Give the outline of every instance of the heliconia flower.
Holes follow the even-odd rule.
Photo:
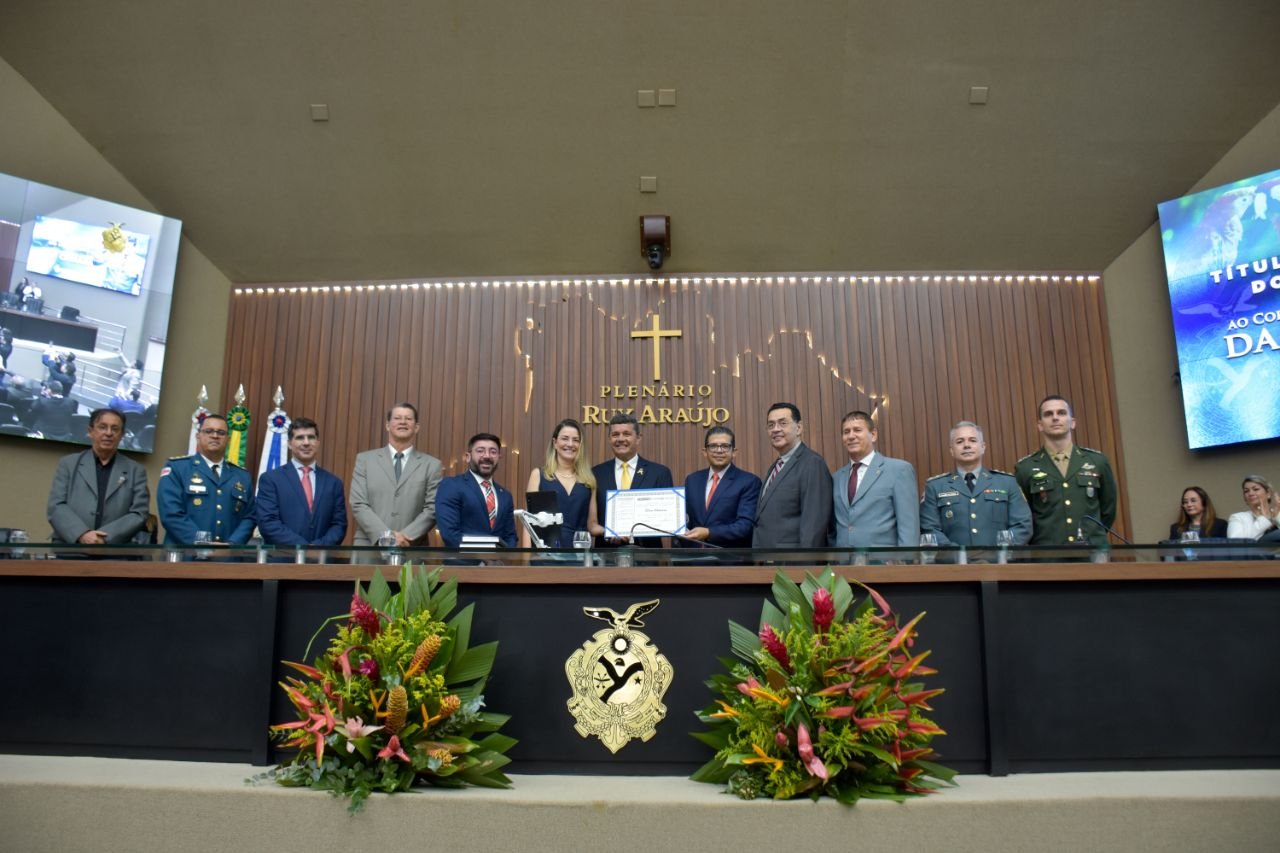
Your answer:
[[[835,612],[833,599],[831,593],[823,586],[814,591],[812,602],[813,606],[813,618],[815,631],[820,634],[826,632],[834,620]]]
[[[336,659],[345,681],[349,682],[352,676],[352,669],[349,658],[350,647],[338,655]]]
[[[890,617],[892,614],[889,606],[886,600],[874,589],[864,584],[859,583],[858,585],[865,589],[876,605],[880,609],[881,613],[884,617]]]
[[[909,721],[906,725],[907,729],[917,734],[940,735],[944,735],[947,733],[937,726],[932,724],[920,721]]]
[[[756,755],[742,759],[743,765],[758,764],[766,764],[770,766],[772,770],[780,770],[784,763],[782,760],[768,755],[758,744],[753,744],[752,748]]]
[[[803,763],[810,774],[825,781],[828,779],[828,772],[823,763],[814,752],[807,727],[804,723],[800,723],[797,728],[797,749]]]
[[[740,716],[739,712],[727,703],[722,700],[716,700],[723,710],[708,715],[714,718],[723,718],[736,717]],[[425,705],[424,707],[424,715],[425,713]]]
[[[775,732],[775,741],[779,746],[784,748],[789,746],[789,739],[786,733],[782,731]]]
[[[351,621],[371,636],[377,636],[380,631],[380,624],[377,611],[357,593],[352,596],[351,609]]]
[[[315,680],[323,680],[323,673],[316,668],[302,663],[287,661],[283,661],[284,664],[302,673]]]
[[[736,686],[739,692],[743,693],[744,695],[751,696],[753,690],[758,690],[761,686],[754,676],[749,676],[746,682],[738,683]]]
[[[908,623],[900,629],[889,645],[889,649],[896,649],[908,638],[915,627],[925,615],[925,612],[921,612]]]
[[[880,725],[892,724],[893,720],[889,719],[875,718],[861,718],[853,717],[852,719],[859,729],[865,731]]]
[[[411,763],[411,758],[404,752],[397,735],[392,735],[386,747],[378,752],[378,757],[383,759],[398,758],[407,763]]]
[[[791,673],[793,670],[786,647],[771,625],[765,624],[759,634],[762,644],[766,650],[782,667],[786,672]]]
[[[933,752],[932,748],[926,747],[919,748],[901,751],[900,754],[896,752],[900,760],[904,762],[913,760],[929,754]]]
[[[374,658],[366,658],[357,665],[356,671],[370,680],[378,680],[380,673],[378,663]]]
[[[933,710],[928,704],[928,700],[946,691],[943,687],[938,689],[926,690],[900,695],[901,701],[907,705],[917,705],[924,709]]]

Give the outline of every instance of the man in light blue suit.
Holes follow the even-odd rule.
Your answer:
[[[265,473],[259,478],[255,512],[258,528],[265,542],[272,545],[335,546],[343,542],[348,526],[343,483],[338,477],[315,464],[319,448],[318,424],[311,419],[300,417],[291,421],[288,439],[291,458],[289,462]]]
[[[705,432],[703,453],[710,466],[691,473],[684,482],[687,522],[686,537],[726,548],[750,548],[761,482],[759,478],[733,465],[736,445],[733,430],[723,426],[713,426]]]
[[[919,507],[916,476],[913,466],[904,460],[890,458],[876,452],[877,430],[868,412],[854,411],[845,415],[842,424],[842,440],[851,460],[833,474],[833,494],[836,534],[834,544],[838,547],[916,547],[919,543]]]
[[[513,548],[517,545],[514,515],[514,502],[511,493],[492,480],[502,456],[499,436],[488,433],[480,433],[469,439],[467,451],[467,472],[442,480],[436,495],[437,526],[445,546],[453,548],[460,547],[464,536],[497,536],[502,547]]]

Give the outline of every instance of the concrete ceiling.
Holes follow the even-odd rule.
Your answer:
[[[1275,0],[982,0],[978,2],[838,0],[629,0],[469,0],[300,0],[189,2],[182,0],[5,0],[0,15],[0,54],[163,213],[184,219],[186,235],[234,282],[642,271],[636,215],[671,214],[674,246],[665,271],[813,269],[1102,269],[1155,221],[1155,204],[1183,193],[1280,101],[1280,3]],[[637,89],[675,88],[676,107],[637,108]],[[969,105],[970,86],[989,86],[989,104]],[[308,105],[327,103],[331,120],[313,123]],[[640,176],[657,176],[658,194],[638,193]]]

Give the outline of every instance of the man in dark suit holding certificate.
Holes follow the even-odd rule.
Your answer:
[[[639,457],[640,427],[634,415],[619,413],[611,418],[609,424],[609,441],[615,457],[611,460],[594,466],[592,472],[598,485],[595,491],[598,525],[594,532],[603,546],[615,546],[630,541],[630,531],[616,531],[621,536],[605,538],[605,524],[607,517],[607,493],[612,490],[673,487],[673,478],[667,466]],[[663,537],[640,538],[635,544],[639,546],[658,547],[663,546]]]
[[[771,445],[778,457],[764,477],[757,508],[752,544],[755,548],[826,548],[834,534],[832,515],[832,478],[824,460],[801,441],[803,427],[799,408],[793,403],[775,403],[768,411],[766,424]]]
[[[726,548],[750,548],[757,504],[761,484],[759,478],[732,464],[736,448],[735,436],[732,430],[723,426],[714,426],[705,432],[703,453],[710,466],[691,473],[684,482],[687,520],[687,538]]]
[[[517,545],[514,517],[514,501],[510,492],[493,481],[501,456],[501,442],[497,435],[480,432],[469,440],[467,451],[467,472],[443,480],[436,494],[437,525],[445,547],[459,548],[465,536],[495,536],[502,547],[513,548]]]
[[[319,447],[318,425],[311,419],[300,417],[290,422],[288,438],[291,461],[265,473],[259,478],[256,505],[257,524],[263,538],[268,544],[325,547],[336,546],[343,541],[348,527],[343,483],[338,477],[315,464]]]

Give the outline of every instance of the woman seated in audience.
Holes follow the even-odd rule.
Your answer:
[[[1210,538],[1222,538],[1227,536],[1228,525],[1226,521],[1218,518],[1211,500],[1203,488],[1196,486],[1184,489],[1178,521],[1171,525],[1169,538],[1181,540],[1187,531],[1196,531],[1201,539]]]
[[[563,520],[557,541],[546,541],[548,547],[558,549],[573,548],[573,534],[577,531],[589,531],[597,527],[594,494],[596,484],[582,437],[582,426],[577,420],[565,419],[556,425],[549,443],[543,467],[532,471],[526,491],[546,491],[556,493]],[[521,525],[521,547],[530,547],[529,532]]]
[[[1244,500],[1249,509],[1245,511],[1234,513],[1229,518],[1228,537],[1232,538],[1260,540],[1266,538],[1269,542],[1274,538],[1268,534],[1275,533],[1280,522],[1280,497],[1268,481],[1260,475],[1253,474],[1243,479],[1242,487]]]

